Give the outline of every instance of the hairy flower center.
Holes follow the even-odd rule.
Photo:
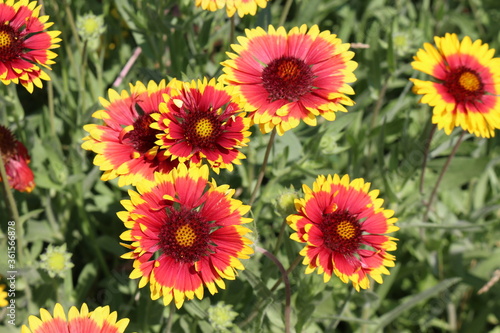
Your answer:
[[[291,102],[298,101],[300,97],[308,93],[313,89],[313,85],[312,85],[314,77],[312,70],[303,60],[292,57],[281,57],[270,62],[263,70],[262,75],[263,86],[267,91],[269,93],[268,98],[271,102],[276,100],[285,99]]]
[[[148,114],[143,114],[134,122],[133,127],[134,129],[130,131],[124,135],[123,140],[131,146],[137,151],[142,154],[146,153],[148,151],[155,146],[155,141],[157,140],[156,135],[163,132],[152,128],[151,129],[150,124],[155,120]]]
[[[187,209],[183,207],[176,208],[171,207],[166,208],[167,217],[159,233],[159,245],[162,251],[165,255],[174,259],[178,262],[191,263],[198,261],[203,256],[209,254],[210,228],[210,224],[198,211]]]
[[[196,235],[193,229],[189,224],[185,224],[177,229],[175,236],[176,240],[179,245],[184,247],[188,247],[192,246],[196,239]]]
[[[476,74],[469,72],[465,72],[460,76],[459,80],[459,84],[466,90],[473,92],[479,90],[481,86],[481,83],[479,79],[476,75]]]
[[[197,122],[195,126],[195,130],[198,136],[204,138],[208,137],[212,134],[214,127],[209,119],[205,118],[202,118]]]
[[[349,213],[348,211],[337,211],[325,215],[319,226],[320,230],[323,232],[324,242],[325,246],[331,250],[343,254],[352,254],[359,248],[361,240],[361,235],[362,233],[360,224],[357,218]]]
[[[9,34],[5,31],[0,31],[0,48],[8,47],[10,46],[12,41],[11,38],[10,34]]]
[[[4,25],[0,25],[0,62],[6,62],[12,60],[17,57],[22,53],[23,48],[23,44],[22,39],[19,38],[19,33],[10,26],[6,24],[2,24]]]
[[[449,93],[454,97],[457,103],[463,103],[477,101],[481,99],[485,92],[483,83],[479,74],[475,71],[462,66],[449,72],[443,84],[447,88]]]
[[[222,121],[218,118],[216,113],[210,109],[208,112],[204,112],[196,110],[192,110],[187,115],[183,122],[184,134],[189,145],[199,148],[213,148],[216,144],[219,137],[222,133],[223,129]]]
[[[337,228],[337,232],[340,237],[347,240],[350,239],[354,238],[356,235],[356,227],[349,221],[342,221],[338,224]]]

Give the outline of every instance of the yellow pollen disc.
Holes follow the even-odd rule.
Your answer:
[[[291,78],[295,77],[298,73],[298,65],[294,63],[287,61],[280,64],[279,63],[278,69],[278,73],[279,77],[286,80],[287,78]]]
[[[11,38],[10,34],[4,31],[0,31],[0,48],[8,47],[10,46],[12,41]]]
[[[212,134],[214,129],[213,125],[210,120],[206,118],[202,118],[196,123],[195,128],[196,132],[199,136],[204,138],[208,137]]]
[[[341,221],[337,227],[337,232],[339,236],[345,239],[350,239],[354,237],[356,233],[355,232],[356,230],[352,223],[347,221]]]
[[[476,74],[469,72],[465,72],[460,76],[459,80],[459,84],[465,89],[472,92],[476,91],[480,89],[480,80]]]
[[[176,240],[179,245],[184,247],[188,247],[192,246],[196,239],[196,234],[189,224],[185,224],[177,229],[175,236]]]

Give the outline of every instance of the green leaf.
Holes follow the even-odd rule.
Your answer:
[[[79,276],[75,291],[76,295],[76,299],[78,303],[82,303],[87,296],[89,291],[97,277],[97,271],[98,273],[97,264],[95,261],[89,263],[85,265]]]
[[[426,290],[409,298],[402,304],[397,307],[391,311],[383,315],[380,319],[379,325],[377,327],[374,331],[375,332],[383,331],[383,329],[397,319],[402,313],[411,309],[419,303],[428,299],[434,296],[447,289],[453,285],[461,281],[461,278],[456,277],[447,279],[439,283],[433,287]]]

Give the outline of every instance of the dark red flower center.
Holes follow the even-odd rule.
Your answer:
[[[312,70],[303,60],[292,57],[281,57],[270,62],[264,69],[262,73],[262,77],[263,85],[269,94],[268,98],[271,102],[278,100],[285,99],[291,102],[298,101],[300,97],[308,93],[313,89],[313,85],[312,85],[314,77]]]
[[[7,127],[0,125],[0,149],[1,155],[4,159],[6,162],[12,155],[16,154],[17,146],[17,141],[14,135]]]
[[[146,153],[148,151],[156,145],[154,141],[157,141],[156,135],[163,132],[152,128],[151,129],[150,124],[155,120],[148,114],[141,114],[138,118],[133,125],[133,130],[129,131],[124,135],[123,140],[131,146],[137,151],[142,154]]]
[[[457,103],[464,103],[468,102],[479,101],[485,92],[483,83],[479,74],[475,71],[463,66],[460,67],[449,72],[443,84],[447,88],[449,93],[454,97]]]
[[[184,130],[185,139],[190,146],[200,148],[212,148],[216,145],[217,141],[223,130],[222,126],[222,122],[212,110],[208,110],[208,112],[203,112],[197,110],[188,112],[184,120],[183,118],[182,126]]]
[[[0,22],[0,62],[5,62],[10,61],[22,54],[23,48],[23,40],[19,36],[19,32],[14,30],[10,25]]]
[[[353,254],[360,248],[362,230],[358,219],[347,211],[335,211],[324,216],[319,226],[320,230],[323,232],[324,240],[324,245],[331,250],[343,254]]]
[[[182,207],[167,207],[167,218],[164,223],[159,234],[159,245],[163,253],[167,256],[176,260],[176,262],[191,263],[197,262],[203,256],[209,253],[209,246],[211,226],[209,222],[201,216],[200,212]]]

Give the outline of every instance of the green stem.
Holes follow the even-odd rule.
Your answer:
[[[57,136],[56,135],[55,126],[55,118],[54,97],[54,90],[52,81],[49,81],[47,84],[48,100],[49,114],[50,132],[53,137]]]
[[[67,0],[63,0],[63,4],[66,14],[66,18],[65,18],[70,25],[71,29],[77,45],[78,50],[81,50],[81,43],[77,29],[74,18]]]
[[[419,190],[422,195],[423,193],[423,185],[424,181],[425,171],[427,165],[427,161],[429,153],[430,145],[432,139],[435,133],[437,126],[434,124],[429,135],[429,137],[426,143],[423,161],[422,166],[422,170],[420,180]]]
[[[285,22],[292,4],[293,2],[293,0],[287,0],[283,9],[281,17],[280,16],[279,26],[283,26]]]
[[[337,317],[330,325],[327,330],[329,332],[334,332],[340,322],[341,319],[352,297],[354,291],[354,287],[351,285],[350,284],[350,289],[348,294],[343,303],[340,311]]]
[[[244,327],[248,324],[253,321],[253,320],[258,314],[260,307],[261,306],[263,301],[259,300],[250,315],[240,324],[239,325],[240,327]],[[286,272],[286,276],[288,276],[293,269],[299,264],[303,257],[299,255],[296,258],[289,268],[288,268]],[[275,291],[281,283],[283,280],[283,276],[276,281],[276,282],[270,290],[271,293]]]
[[[235,21],[234,14],[230,19],[230,33],[229,44],[230,44],[234,43],[235,39]]]
[[[16,240],[18,251],[18,261],[22,263],[23,247],[23,234],[23,224],[20,218],[19,214],[14,197],[11,190],[10,185],[6,171],[5,163],[0,148],[0,177],[2,181],[4,188],[4,192],[7,200],[7,204],[11,213],[11,217],[17,225],[16,232]]]
[[[281,263],[278,258],[271,253],[265,249],[258,246],[255,246],[256,251],[261,253],[268,257],[272,261],[273,261],[280,271],[285,285],[285,308],[284,313],[285,333],[290,333],[291,301],[291,289],[287,271],[286,271]]]
[[[274,251],[275,253],[279,251],[278,250],[282,242],[285,230],[287,223],[286,224],[286,219],[283,219],[283,221],[281,225],[280,230],[276,243]]]
[[[451,161],[455,155],[465,135],[465,131],[462,131],[462,132],[446,161],[441,171],[434,187],[430,196],[429,200],[426,205],[427,205],[423,218],[423,222],[427,221],[429,212],[436,195],[437,191],[438,188],[443,178],[443,177],[447,170]]]
[[[11,213],[11,217],[13,218],[16,223],[20,223],[19,213],[12,192],[6,171],[5,164],[3,158],[0,158],[0,175],[3,183],[8,206]],[[21,243],[18,237],[18,242],[17,242],[20,248]],[[1,149],[0,151],[0,157],[1,155]]]
[[[255,200],[265,174],[265,172],[272,146],[273,146],[275,135],[276,137],[276,130],[275,127],[271,133],[264,157],[264,158],[258,177],[257,182],[251,195],[250,201],[249,201],[248,205],[252,205],[253,204]]]
[[[165,329],[165,333],[171,333],[174,320],[174,315],[176,310],[175,306],[175,302],[171,302],[169,308],[169,316],[167,322],[166,328]]]

